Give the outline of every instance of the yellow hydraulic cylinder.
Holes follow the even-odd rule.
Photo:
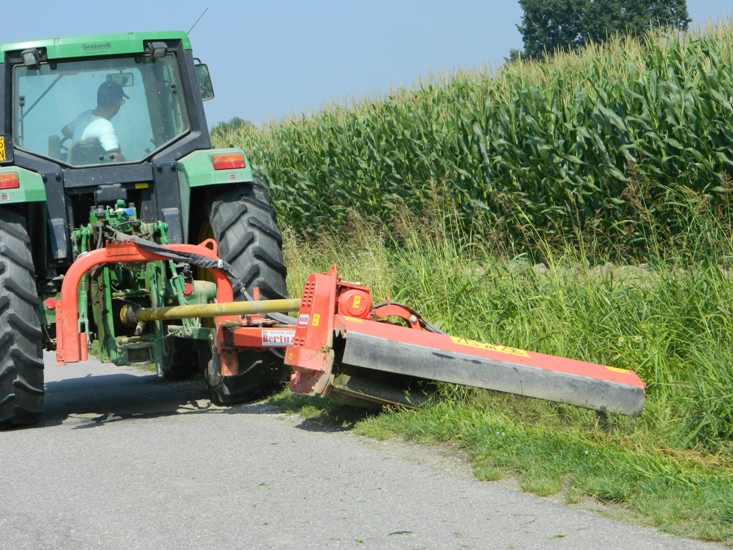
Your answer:
[[[300,299],[276,299],[272,300],[231,302],[227,303],[198,304],[157,308],[141,308],[130,311],[121,312],[121,316],[133,315],[136,321],[160,321],[190,318],[206,318],[229,315],[250,315],[267,313],[299,311],[301,303]]]

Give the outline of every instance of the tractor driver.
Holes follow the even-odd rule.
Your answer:
[[[97,93],[97,107],[93,110],[86,111],[80,114],[75,120],[63,127],[62,133],[65,138],[72,140],[72,144],[79,141],[90,139],[97,139],[104,150],[105,154],[109,154],[112,161],[120,161],[125,160],[120,150],[119,142],[112,124],[111,119],[117,114],[125,99],[129,99],[119,84],[111,81],[105,81],[99,87]]]

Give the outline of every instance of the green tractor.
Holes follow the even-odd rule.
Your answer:
[[[108,242],[130,237],[156,245],[198,243],[213,239],[236,282],[234,299],[286,297],[286,287],[280,235],[267,190],[253,172],[241,149],[212,149],[202,102],[214,96],[208,69],[193,56],[188,37],[183,31],[86,36],[0,44],[2,126],[0,130],[0,427],[38,422],[42,410],[44,386],[42,350],[56,348],[56,312],[63,276],[76,259]],[[160,375],[170,379],[186,378],[202,370],[215,403],[230,404],[258,398],[283,379],[283,358],[271,350],[244,350],[239,353],[239,375],[222,378],[212,354],[212,324],[199,318],[136,324],[126,313],[132,308],[211,303],[216,289],[205,267],[172,254],[170,259],[151,262],[107,264],[91,269],[79,286],[79,334],[87,334],[101,360],[119,365],[156,364]]]

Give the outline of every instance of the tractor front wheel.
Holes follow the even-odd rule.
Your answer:
[[[239,374],[232,376],[222,376],[217,353],[212,353],[205,372],[205,377],[212,401],[218,405],[232,405],[258,399],[272,392],[282,380],[282,360],[272,355],[268,351],[254,352],[247,352],[238,353],[239,367]]]
[[[42,412],[44,389],[44,378],[41,342],[42,336],[37,311],[39,303],[36,287],[34,266],[32,261],[29,238],[23,217],[0,207],[0,426],[4,427],[38,422]]]
[[[199,365],[197,353],[197,348],[198,342],[195,340],[173,337],[164,340],[164,350],[163,360],[160,366],[160,370],[162,374],[166,379],[171,381],[184,380],[193,377],[199,370]]]

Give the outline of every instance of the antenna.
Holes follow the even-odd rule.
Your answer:
[[[209,9],[208,6],[195,22],[191,28],[187,33],[188,34],[190,34],[193,29],[196,25],[198,23],[208,10]]]

